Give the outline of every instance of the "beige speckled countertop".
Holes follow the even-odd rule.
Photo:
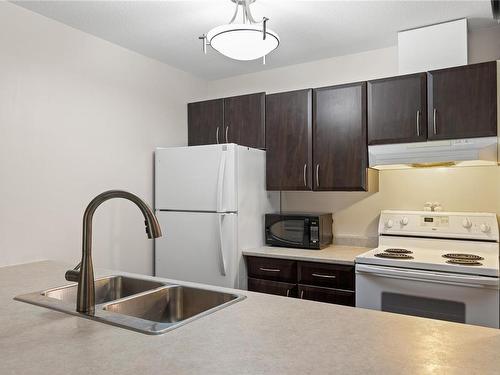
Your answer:
[[[500,370],[500,330],[432,320],[276,296],[245,292],[249,298],[160,336],[149,336],[20,302],[11,299],[16,295],[66,284],[63,275],[68,265],[54,262],[38,262],[17,266],[0,268],[0,374],[48,374],[52,375],[83,374],[170,374],[174,375],[195,374],[302,374],[498,374]]]
[[[321,250],[312,250],[291,248],[264,246],[259,248],[244,250],[242,255],[251,256],[256,256],[297,260],[318,262],[353,265],[356,256],[368,251],[372,248],[338,245],[331,245]]]

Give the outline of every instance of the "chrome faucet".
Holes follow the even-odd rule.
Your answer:
[[[77,298],[77,302],[76,311],[90,315],[94,315],[95,309],[95,290],[92,257],[92,223],[93,215],[97,208],[104,202],[110,199],[117,198],[127,199],[136,204],[141,211],[145,218],[146,232],[149,239],[157,238],[162,236],[161,228],[156,217],[149,206],[143,200],[131,193],[120,190],[111,190],[102,193],[95,197],[89,204],[84,212],[83,223],[82,260],[74,269],[66,272],[65,277],[67,281],[78,281]]]

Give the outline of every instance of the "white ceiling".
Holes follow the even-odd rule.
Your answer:
[[[260,61],[238,62],[226,58],[209,49],[206,56],[201,52],[202,45],[198,37],[213,27],[229,22],[235,6],[230,0],[207,0],[202,1],[14,1],[18,5],[144,55],[151,57],[203,78],[212,80],[267,69],[395,45],[397,40],[397,31],[464,17],[470,18],[469,27],[476,28],[497,25],[492,19],[490,1],[369,1],[259,0],[250,7],[255,18],[270,17],[268,26],[280,35],[281,43],[278,49],[269,55],[265,67]]]

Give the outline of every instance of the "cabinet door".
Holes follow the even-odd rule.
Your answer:
[[[252,278],[248,278],[248,290],[251,291],[269,294],[285,296],[290,297],[297,297],[297,285],[295,284],[280,282],[264,280]]]
[[[282,259],[262,257],[246,257],[248,276],[252,278],[265,279],[274,281],[278,281],[290,283],[296,283],[297,279],[297,262],[293,260]]]
[[[265,148],[265,93],[256,93],[258,94],[243,95],[224,99],[224,142],[237,144],[255,148]]]
[[[299,298],[304,299],[316,301],[350,306],[355,306],[355,293],[350,291],[346,291],[327,288],[307,286],[299,284],[298,287]]]
[[[188,146],[224,143],[223,136],[223,99],[217,99],[188,104]]]
[[[311,190],[312,186],[312,123],[312,98],[311,89],[268,95],[266,95],[266,178],[268,190]]]
[[[496,62],[483,63],[433,71],[428,73],[428,139],[452,139],[493,136],[497,135],[497,66]]]
[[[371,81],[367,82],[368,118],[368,144],[379,144],[413,142],[426,141],[427,133],[426,73],[415,74]]]
[[[354,291],[355,289],[355,274],[354,267],[349,265],[328,264],[316,262],[298,262],[298,283],[311,286],[317,286],[340,289]]]
[[[314,190],[342,190],[346,191],[367,190],[367,147],[366,124],[366,82],[360,83],[314,89],[313,147],[314,153]]]

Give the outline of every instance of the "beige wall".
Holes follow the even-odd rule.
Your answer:
[[[454,211],[490,211],[500,214],[500,167],[471,167],[467,168],[449,168],[385,171],[380,171],[380,191],[374,194],[355,192],[284,192],[282,196],[283,210],[301,210],[328,211],[334,213],[334,233],[340,242],[353,241],[371,244],[376,243],[378,214],[383,209],[422,209],[425,201],[438,201],[443,204],[444,209]],[[311,87],[317,87],[398,75],[397,46],[336,58],[328,59],[210,82],[208,92],[211,97],[225,96],[260,91],[265,91],[269,93]],[[471,36],[469,54],[473,62],[477,62],[500,58],[500,52],[497,39],[490,37],[500,29],[491,29]]]
[[[0,266],[48,258],[76,263],[81,254],[81,219],[85,207],[92,197],[107,189],[118,188],[133,191],[152,204],[153,151],[156,146],[183,145],[187,142],[186,103],[206,88],[204,83],[185,73],[6,2],[0,2]],[[95,266],[151,274],[153,261],[153,243],[146,238],[142,217],[138,209],[127,202],[114,200],[106,203],[96,212],[94,230]]]

